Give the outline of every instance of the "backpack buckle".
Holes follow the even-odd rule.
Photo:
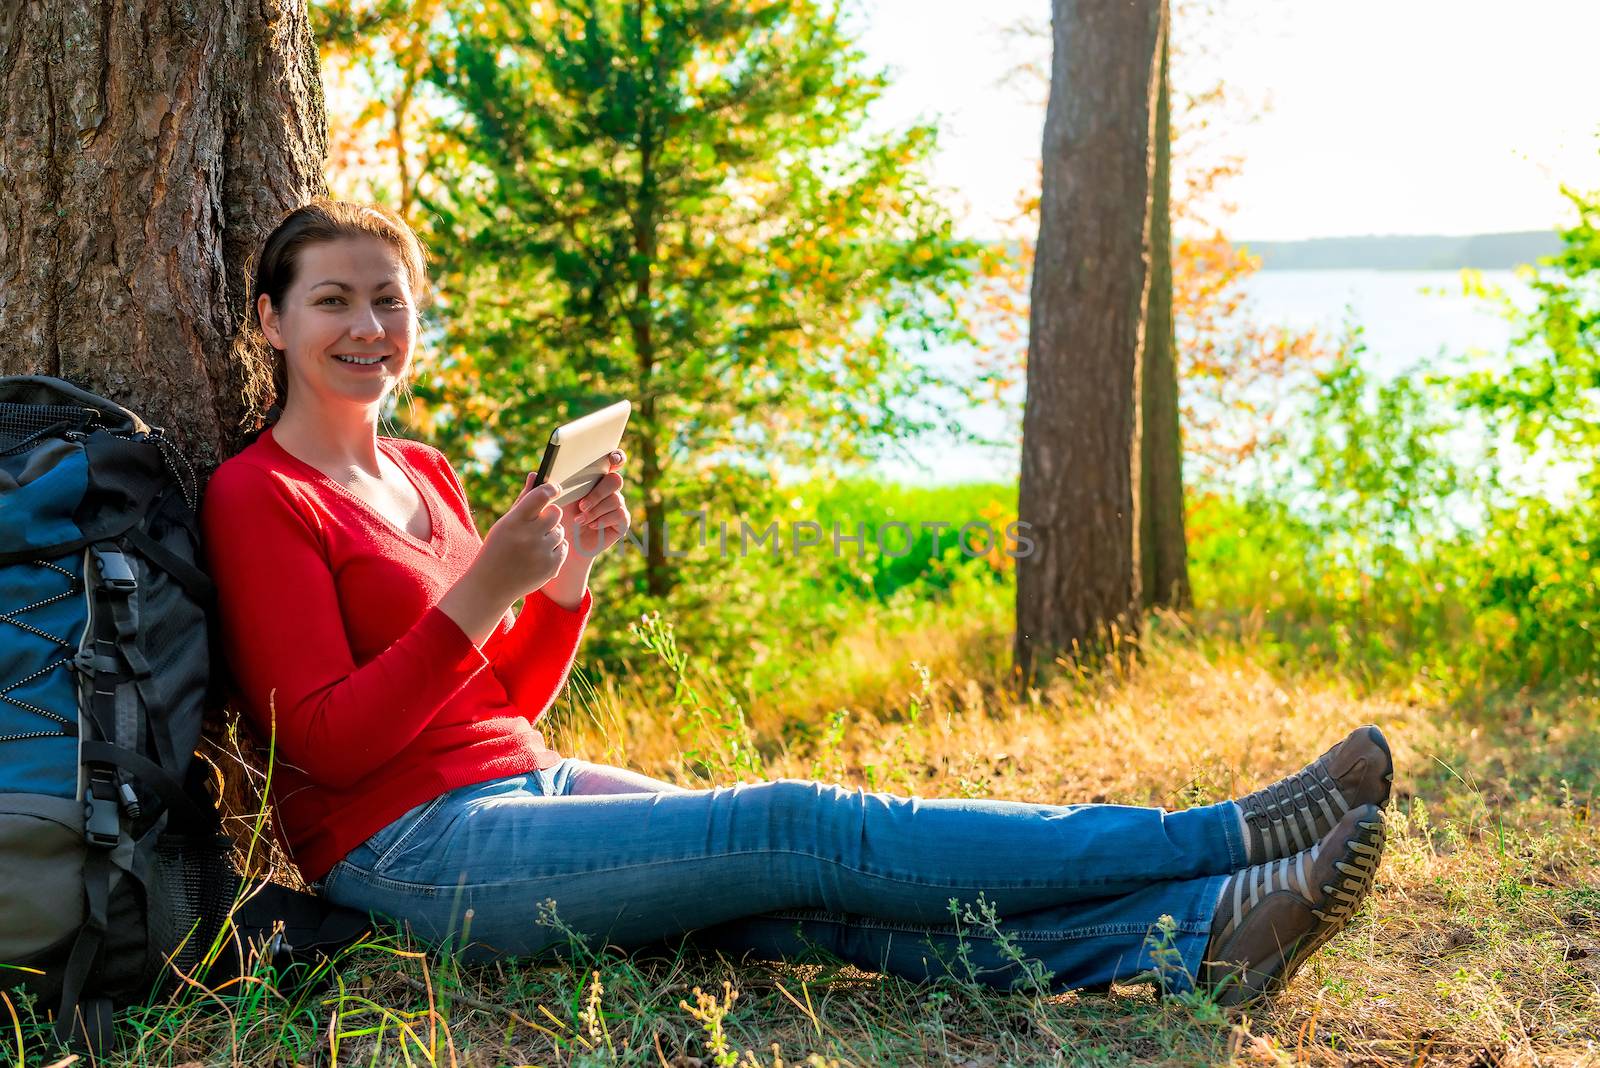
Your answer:
[[[102,585],[109,590],[120,593],[131,593],[137,589],[137,582],[133,571],[123,553],[115,548],[92,544],[90,548],[97,561]]]
[[[90,767],[88,774],[88,788],[85,799],[85,837],[89,844],[99,848],[110,849],[117,845],[120,835],[120,823],[118,813],[118,794],[113,774],[109,770]]]

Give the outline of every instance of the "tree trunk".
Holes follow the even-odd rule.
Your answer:
[[[40,373],[62,377],[127,405],[154,425],[165,427],[201,467],[227,456],[265,406],[270,370],[233,351],[233,340],[249,296],[248,258],[284,213],[321,190],[327,136],[319,71],[304,0],[72,0],[11,0],[0,14],[0,374]]]
[[[646,394],[642,400],[636,433],[641,455],[641,491],[645,499],[644,543],[646,562],[646,592],[653,597],[665,597],[673,586],[673,575],[668,563],[669,533],[666,505],[661,493],[661,470],[660,437],[654,396]]]
[[[1138,633],[1140,575],[1137,540],[1139,381],[1143,312],[1148,280],[1146,247],[1161,0],[1053,0],[1051,91],[1044,126],[1041,220],[1032,285],[1019,518],[1030,525],[1034,552],[1018,560],[1016,666],[1028,681],[1060,652],[1088,651]]]
[[[655,146],[652,136],[641,137],[639,201],[633,214],[634,261],[632,268],[634,279],[633,303],[628,312],[639,370],[640,417],[637,435],[641,453],[641,476],[639,489],[645,501],[645,562],[646,592],[652,597],[663,598],[671,591],[675,577],[668,558],[669,538],[666,503],[662,495],[663,438],[658,420],[656,386],[652,381],[657,359],[653,326],[656,313],[651,274],[659,254],[658,215],[655,199]]]
[[[1173,308],[1170,172],[1171,148],[1169,64],[1170,13],[1164,9],[1160,49],[1158,95],[1154,127],[1154,164],[1150,202],[1150,281],[1145,316],[1145,339],[1142,369],[1140,551],[1144,605],[1186,609],[1191,600],[1186,560],[1181,440]]]

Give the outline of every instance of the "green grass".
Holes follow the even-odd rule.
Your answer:
[[[1244,792],[1296,768],[1358,722],[1377,722],[1392,739],[1398,770],[1389,845],[1375,890],[1349,928],[1325,947],[1278,1000],[1251,1013],[1224,1013],[1203,997],[1160,1000],[1148,986],[1121,986],[1107,995],[996,993],[965,981],[917,985],[821,959],[770,965],[684,951],[636,958],[574,942],[569,960],[464,967],[391,934],[344,952],[323,985],[295,988],[264,971],[223,991],[186,984],[164,1002],[124,1014],[125,1047],[102,1064],[768,1065],[823,1064],[1571,1064],[1600,1062],[1600,839],[1592,813],[1600,772],[1600,703],[1580,686],[1471,689],[1382,658],[1383,642],[1358,657],[1321,655],[1327,625],[1221,604],[1193,617],[1153,619],[1136,665],[1071,676],[1019,695],[1008,689],[1011,575],[966,565],[948,581],[925,565],[888,594],[798,593],[849,607],[829,638],[786,639],[772,626],[764,677],[723,670],[724,659],[675,631],[676,670],[632,640],[630,672],[585,671],[551,719],[553,742],[564,753],[627,764],[689,786],[760,776],[807,776],[916,794],[1189,806]],[[35,1044],[43,1028],[14,997],[9,1046]],[[1215,581],[1208,554],[1201,536],[1197,585]],[[670,631],[653,623],[658,647]]]

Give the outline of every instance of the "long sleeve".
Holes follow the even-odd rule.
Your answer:
[[[531,722],[536,722],[548,709],[567,680],[592,604],[592,593],[586,589],[582,600],[574,610],[556,604],[540,590],[527,596],[522,611],[508,630],[501,629],[485,645],[483,652],[516,707]]]
[[[219,469],[207,491],[202,517],[211,566],[218,588],[226,651],[244,707],[264,734],[274,728],[279,757],[315,781],[341,789],[356,784],[415,740],[443,705],[488,663],[456,623],[433,604],[386,649],[358,667],[349,644],[334,579],[323,549],[315,514],[285,482],[250,464],[231,464]]]

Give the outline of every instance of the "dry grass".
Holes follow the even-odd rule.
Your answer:
[[[337,986],[296,993],[262,984],[221,1013],[195,993],[138,1014],[124,1063],[203,1063],[668,1064],[1197,1064],[1218,1062],[1411,1065],[1600,1064],[1600,839],[1589,816],[1600,765],[1600,708],[1593,699],[1523,695],[1458,707],[1424,687],[1373,693],[1309,669],[1285,671],[1254,636],[1211,621],[1197,634],[1175,618],[1160,621],[1136,668],[1070,679],[1016,699],[1004,685],[1009,636],[1003,605],[991,597],[945,607],[911,630],[875,619],[748,708],[765,775],[819,776],[904,792],[1060,801],[1100,800],[1185,806],[1246,791],[1295,768],[1358,722],[1377,722],[1393,741],[1398,770],[1389,849],[1376,890],[1353,925],[1319,954],[1277,1002],[1249,1015],[1224,1015],[1203,999],[1159,1000],[1145,987],[1120,988],[1108,996],[999,995],[959,985],[917,986],[832,965],[744,966],[688,954],[658,961],[602,955],[555,966],[460,967],[425,957],[392,940],[356,948],[343,962]],[[711,745],[686,767],[683,711],[643,684],[603,681],[560,715],[559,749],[689,783],[727,777],[735,766]]]

